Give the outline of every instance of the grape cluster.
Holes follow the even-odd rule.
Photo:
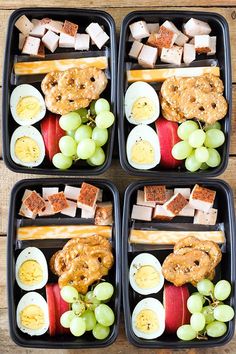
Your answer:
[[[92,166],[99,166],[103,164],[105,160],[105,154],[102,147],[108,140],[108,129],[114,122],[115,118],[112,112],[110,112],[110,103],[105,99],[101,98],[91,103],[89,109],[82,108],[76,111],[61,116],[59,122],[60,127],[68,133],[59,140],[59,147],[61,152],[54,155],[52,162],[55,167],[61,169],[66,169],[70,168],[74,160],[82,159],[87,161],[88,164]]]
[[[74,336],[79,337],[83,335],[87,331],[92,331],[93,336],[97,339],[102,340],[108,337],[110,331],[110,327],[114,322],[115,318],[113,310],[104,302],[108,302],[112,296],[114,291],[113,285],[107,282],[101,282],[93,290],[89,291],[84,295],[79,294],[77,290],[73,287],[68,285],[61,289],[61,296],[63,300],[71,304],[71,310],[64,312],[60,319],[60,322],[63,327],[71,329],[69,330]]]
[[[203,130],[197,122],[190,120],[188,120],[179,125],[177,132],[178,136],[182,140],[173,146],[172,152],[172,156],[177,160],[185,160],[185,166],[188,171],[194,172],[200,169],[205,170],[211,167],[216,167],[220,165],[221,161],[221,157],[219,153],[216,149],[217,148],[224,144],[225,139],[225,135],[221,130],[221,126],[219,121],[212,125],[205,125]]]
[[[231,306],[227,305],[222,302],[228,298],[231,292],[231,284],[225,280],[220,280],[215,286],[209,279],[202,279],[197,285],[198,292],[193,293],[187,300],[187,306],[190,313],[191,313],[190,324],[186,324],[179,327],[177,331],[177,336],[182,340],[191,340],[196,338],[201,339],[206,339],[209,337],[219,337],[225,334],[227,330],[226,322],[232,320],[234,316],[234,310]]]

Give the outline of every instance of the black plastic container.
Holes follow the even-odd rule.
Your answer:
[[[149,348],[168,348],[172,349],[195,348],[203,348],[220,346],[225,344],[231,340],[234,334],[235,323],[235,319],[227,323],[228,329],[224,336],[217,338],[211,338],[204,340],[181,341],[174,335],[170,335],[165,333],[157,339],[149,340],[138,338],[134,333],[132,329],[131,315],[135,306],[144,296],[140,295],[133,290],[129,283],[129,268],[133,258],[138,254],[144,252],[149,252],[158,258],[162,264],[165,258],[172,250],[166,246],[142,245],[133,245],[129,243],[129,233],[132,222],[130,218],[133,204],[136,204],[136,193],[138,189],[142,189],[146,185],[153,185],[164,184],[167,188],[180,187],[193,187],[195,183],[193,182],[166,180],[157,180],[151,180],[130,184],[125,192],[124,201],[123,219],[122,240],[122,273],[123,281],[122,285],[124,314],[126,334],[129,341],[134,345],[138,347]],[[198,179],[196,183],[216,191],[216,198],[214,207],[219,208],[217,223],[224,223],[224,228],[226,239],[226,243],[222,248],[222,259],[216,270],[216,275],[214,282],[224,278],[232,284],[232,291],[229,299],[224,301],[234,307],[235,305],[235,268],[236,264],[235,259],[235,217],[232,191],[229,185],[222,180]],[[175,231],[175,223],[191,222],[189,218],[178,217],[178,222],[175,217],[171,223],[167,222],[163,222],[163,230],[167,228],[171,225],[171,230]],[[163,289],[159,293],[149,295],[149,296],[158,298],[162,303],[163,299]],[[143,229],[148,228],[148,222],[143,222]],[[181,230],[181,227],[176,224],[176,229]],[[159,229],[162,229],[159,222]],[[151,223],[154,225],[155,221]]]
[[[56,348],[60,349],[65,348],[71,349],[86,348],[99,348],[109,346],[115,341],[118,334],[121,302],[121,278],[120,255],[121,251],[120,226],[121,225],[119,195],[117,188],[111,182],[102,179],[98,180],[92,179],[74,179],[64,178],[62,179],[28,179],[20,181],[14,186],[11,193],[8,230],[7,259],[7,275],[8,305],[10,336],[17,345],[25,347],[44,348]],[[16,237],[17,219],[19,219],[18,211],[21,204],[21,200],[25,189],[32,189],[41,192],[42,187],[58,186],[62,187],[66,184],[79,187],[83,181],[93,184],[103,189],[103,199],[113,201],[114,211],[113,210],[114,221],[112,233],[112,246],[114,258],[114,264],[106,279],[114,284],[115,292],[109,305],[114,309],[115,317],[115,322],[111,327],[110,335],[104,340],[96,340],[90,332],[78,338],[71,335],[58,335],[51,338],[48,333],[41,336],[30,336],[20,331],[17,326],[16,321],[16,308],[20,299],[26,292],[20,289],[15,280],[15,264],[16,258],[19,253],[19,246],[16,241]],[[22,241],[22,249],[31,246],[39,247],[44,253],[48,262],[51,255],[57,250],[62,248],[66,241],[58,240],[35,240],[31,241]],[[52,217],[50,224],[57,225],[76,223],[76,218],[70,218],[58,213]],[[24,225],[46,225],[45,218],[40,217],[34,220],[23,218]],[[48,282],[57,282],[56,278],[49,270],[49,278]],[[45,288],[37,290],[46,300]],[[86,219],[82,219],[85,224],[89,223]]]
[[[154,178],[158,176],[162,177],[166,176],[186,178],[193,177],[211,177],[220,175],[226,168],[228,163],[230,139],[230,125],[232,110],[232,88],[231,67],[230,44],[229,30],[227,22],[224,17],[217,13],[190,11],[164,11],[160,10],[156,11],[137,11],[129,13],[124,19],[121,26],[121,30],[119,47],[118,66],[118,82],[117,101],[118,127],[120,159],[121,164],[124,170],[133,175],[145,176]],[[129,164],[126,153],[126,142],[128,134],[135,125],[131,125],[127,120],[124,113],[124,96],[128,86],[126,71],[127,69],[127,62],[134,64],[136,68],[141,68],[136,61],[132,60],[127,56],[131,46],[128,41],[129,33],[129,25],[134,22],[141,20],[152,23],[158,23],[162,24],[165,20],[171,20],[180,30],[183,23],[188,21],[191,17],[208,22],[212,29],[211,35],[217,35],[217,49],[216,56],[211,56],[201,55],[192,63],[188,66],[196,66],[197,59],[217,59],[220,69],[220,75],[225,87],[224,96],[228,103],[228,111],[226,116],[221,122],[226,139],[224,144],[219,150],[222,160],[219,166],[215,168],[210,168],[205,171],[200,170],[193,173],[187,171],[185,167],[178,169],[163,169],[159,166],[149,170],[139,170],[134,168]],[[150,125],[156,130],[154,124]],[[166,66],[161,63],[163,68]],[[158,92],[160,87],[158,85]]]
[[[115,102],[116,96],[116,79],[117,75],[116,70],[117,55],[116,48],[116,39],[115,24],[113,18],[107,13],[103,11],[87,9],[53,8],[22,8],[13,12],[9,19],[6,39],[5,56],[3,72],[3,86],[2,109],[3,124],[2,125],[3,147],[3,155],[4,161],[8,168],[14,172],[23,173],[53,175],[66,175],[70,176],[77,175],[95,176],[101,174],[108,169],[111,163],[113,150],[115,130],[115,123],[109,130],[109,136],[108,141],[104,147],[104,151],[106,155],[105,163],[102,166],[92,167],[85,163],[80,161],[78,165],[76,164],[69,169],[62,172],[54,167],[50,162],[45,160],[39,167],[29,168],[17,164],[11,159],[10,152],[10,141],[12,133],[18,126],[11,115],[9,104],[11,93],[15,87],[12,83],[12,72],[14,61],[14,56],[20,54],[18,47],[18,41],[19,31],[14,25],[17,19],[24,14],[31,20],[33,18],[41,19],[45,17],[49,17],[53,19],[63,21],[66,19],[79,25],[79,33],[83,30],[92,22],[97,22],[105,27],[104,29],[110,38],[106,50],[106,54],[108,58],[108,62],[110,78],[106,89],[101,96],[105,98],[110,102],[112,111],[116,116],[116,106]],[[69,50],[65,48],[58,48],[57,53],[65,53]],[[40,83],[36,83],[35,87],[40,89]],[[39,129],[40,122],[33,125]],[[93,46],[92,49],[97,52],[97,47]],[[82,57],[87,55],[84,53]]]

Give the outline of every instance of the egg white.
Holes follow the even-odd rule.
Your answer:
[[[154,130],[149,126],[144,124],[140,124],[132,129],[129,134],[127,140],[126,147],[126,151],[129,164],[133,167],[137,169],[144,169],[142,170],[154,168],[155,166],[159,164],[161,156],[160,151],[160,145],[158,136]],[[154,159],[153,163],[147,164],[138,164],[131,160],[131,150],[133,145],[140,140],[145,140],[149,142],[152,146],[154,150]]]
[[[138,125],[139,124],[149,124],[153,122],[159,117],[160,113],[160,104],[158,96],[156,92],[153,87],[149,84],[145,82],[139,81],[137,81],[129,86],[126,92],[125,97],[125,114],[128,121],[132,124]],[[137,99],[138,99],[143,97],[147,98],[152,101],[154,107],[154,111],[152,115],[149,119],[143,119],[140,123],[133,119],[132,114],[132,109],[133,105]]]
[[[17,325],[21,331],[28,334],[32,336],[36,335],[37,336],[44,334],[48,329],[49,325],[49,320],[48,307],[47,303],[43,297],[39,294],[36,292],[29,292],[24,295],[19,302],[17,307],[16,314]],[[30,329],[25,327],[21,322],[20,314],[24,309],[26,307],[30,305],[35,305],[39,306],[42,310],[44,314],[44,318],[45,322],[43,326],[39,329]]]
[[[30,167],[34,167],[39,165],[43,162],[45,155],[45,147],[42,135],[41,134],[35,127],[31,126],[19,126],[13,133],[11,138],[10,147],[10,154],[13,161],[18,164],[24,166]],[[28,137],[36,141],[38,145],[40,150],[40,154],[38,159],[32,162],[24,162],[17,158],[15,154],[15,147],[16,141],[20,138],[25,136]]]
[[[134,258],[130,266],[129,275],[130,284],[133,289],[138,293],[143,295],[147,295],[157,293],[161,290],[164,284],[164,278],[162,273],[162,269],[161,265],[159,261],[156,257],[151,254],[147,253],[141,253]],[[139,269],[143,266],[149,266],[147,265],[151,266],[158,271],[160,279],[157,285],[151,288],[145,289],[139,287],[135,280],[135,275]]]
[[[46,112],[46,107],[44,99],[42,95],[34,86],[27,84],[23,84],[18,86],[13,90],[13,91],[10,98],[10,108],[13,119],[20,125],[25,126],[34,124],[39,121],[45,116]],[[34,118],[30,119],[22,119],[22,118],[18,116],[16,108],[17,108],[17,105],[21,98],[25,97],[27,96],[32,96],[38,99],[40,106],[40,110],[39,112]]]
[[[160,301],[154,298],[150,297],[142,300],[136,305],[133,311],[132,316],[132,327],[133,331],[137,337],[147,339],[154,339],[160,337],[163,333],[165,329],[165,312],[164,307]],[[159,328],[153,333],[148,334],[141,331],[136,328],[135,323],[137,315],[143,310],[147,310],[147,309],[155,312],[157,316],[159,324]]]
[[[30,291],[43,288],[46,284],[48,280],[48,268],[46,259],[44,255],[41,250],[35,247],[27,247],[20,253],[16,261],[15,270],[15,275],[18,286],[22,289],[26,291]],[[30,260],[34,260],[38,263],[39,263],[42,269],[43,274],[43,278],[41,282],[37,284],[28,285],[21,282],[20,278],[19,277],[19,270],[21,266],[24,262],[28,261]]]

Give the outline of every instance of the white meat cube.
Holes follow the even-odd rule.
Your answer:
[[[185,199],[189,199],[190,198],[191,190],[190,188],[174,188],[174,194],[178,194],[178,193],[182,194],[185,198]]]
[[[57,194],[59,192],[59,188],[57,187],[43,187],[42,190],[42,195],[43,199],[48,200],[48,196],[55,194]]]
[[[42,37],[42,41],[46,48],[48,48],[52,53],[57,49],[59,40],[59,36],[50,30]]]
[[[75,217],[76,216],[77,204],[78,203],[68,200],[67,199],[68,205],[68,207],[63,209],[61,212],[61,214],[72,217]]]
[[[144,198],[144,191],[140,190],[139,190],[137,192],[137,199],[136,203],[137,205],[141,205],[150,207],[154,208],[156,204],[154,201],[145,201]]]
[[[41,211],[39,211],[38,216],[42,217],[45,216],[50,216],[55,214],[50,203],[47,200],[45,204],[46,204],[46,205],[45,209]]]
[[[208,57],[210,55],[212,55],[216,54],[216,42],[217,38],[216,36],[212,36],[211,38],[210,36],[210,52],[207,53]]]
[[[68,199],[72,200],[77,201],[80,193],[81,188],[70,186],[66,185],[64,190],[64,194],[66,198],[67,199]]]
[[[152,219],[152,214],[153,208],[144,206],[137,205],[133,205],[133,207],[131,215],[131,219],[146,221],[151,221]]]
[[[194,207],[193,209],[188,203],[179,213],[177,216],[192,217],[194,217],[195,211]]]
[[[150,34],[155,33],[157,33],[159,31],[159,27],[160,27],[159,23],[146,23],[148,30]]]
[[[133,58],[137,59],[142,49],[143,45],[144,44],[140,42],[135,40],[132,45],[130,51],[128,55]]]
[[[33,29],[31,30],[30,35],[41,38],[43,37],[46,31],[46,30],[45,26],[41,24],[40,20],[36,19],[33,19],[32,21],[33,25]]]
[[[93,219],[95,216],[96,206],[94,209],[90,210],[82,209],[81,214],[81,218],[89,219]]]
[[[75,47],[74,45],[75,50],[89,50],[90,38],[91,37],[87,34],[77,34],[75,40]]]
[[[103,33],[103,30],[101,26],[97,23],[91,23],[85,30],[85,32],[89,34],[92,40],[94,41],[94,37],[95,39],[102,31]]]
[[[74,48],[75,44],[75,37],[73,37],[69,35],[62,32],[61,34],[60,32],[59,43],[59,47],[64,48]]]
[[[170,221],[173,217],[173,215],[167,210],[162,206],[164,205],[156,205],[156,206],[153,213],[153,218],[158,220],[165,221]]]
[[[102,48],[105,43],[109,40],[109,36],[103,31],[101,33],[94,38],[93,39],[94,42],[96,46],[100,49]]]
[[[138,21],[130,25],[129,26],[130,30],[133,37],[133,38],[138,39],[146,38],[149,37],[150,34],[146,23],[145,21]]]
[[[217,220],[218,209],[211,208],[206,212],[202,212],[204,211],[197,210],[194,217],[194,224],[209,225],[215,225]]]
[[[57,33],[57,34],[62,32],[63,24],[64,23],[60,21],[50,20],[49,22],[44,25],[46,29],[47,29],[53,32]]]
[[[184,34],[185,33],[179,32],[179,34],[176,40],[175,39],[175,43],[179,46],[184,46],[184,44],[188,42],[189,38]]]
[[[182,56],[183,52],[183,47],[174,46],[171,48],[162,48],[161,55],[160,59],[161,59],[162,62],[167,63],[178,65],[182,64],[181,63]]]
[[[174,42],[175,43],[179,46],[183,46],[188,40],[188,37],[179,30],[178,29],[173,23],[167,20],[161,25],[168,29],[174,32],[177,36]]]
[[[35,37],[29,36],[28,36],[25,41],[24,44],[22,51],[23,54],[36,55],[38,54],[38,52],[40,45],[40,39]]]
[[[203,53],[207,53],[211,51],[210,44],[210,36],[208,35],[197,35],[193,38],[195,38],[195,48],[196,52],[200,54]]]
[[[33,28],[34,25],[33,24],[25,15],[22,15],[15,23],[15,25],[19,31],[25,35],[28,35]]]
[[[191,206],[196,209],[199,210],[206,212],[209,211],[210,208],[212,208],[214,203],[216,192],[207,188],[202,187],[196,184],[193,189],[190,196],[189,201],[190,206]]]
[[[132,34],[130,34],[128,38],[128,42],[134,42],[135,40],[140,42],[141,40],[142,39],[137,39],[133,38]]]
[[[184,31],[185,34],[190,37],[193,37],[197,35],[207,35],[211,32],[211,28],[208,23],[205,22],[197,19],[191,18],[188,22],[183,25]]]
[[[185,43],[184,46],[183,56],[183,60],[185,64],[190,64],[192,62],[196,59],[196,55],[195,46],[194,44]]]
[[[142,66],[146,68],[153,68],[156,62],[158,55],[158,49],[147,45],[143,45],[142,49],[138,57],[138,63]]]
[[[30,218],[31,219],[35,219],[37,215],[38,214],[35,214],[31,211],[23,204],[22,204],[20,209],[19,211],[19,215],[23,216],[24,217]]]
[[[21,33],[19,33],[19,37],[18,48],[20,50],[22,50],[26,39],[27,37],[27,36]]]

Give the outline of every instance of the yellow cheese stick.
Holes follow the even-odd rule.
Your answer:
[[[212,74],[216,76],[220,76],[220,71],[219,67],[186,67],[182,68],[150,69],[132,70],[128,70],[127,73],[127,78],[128,82],[142,81],[151,82],[162,82],[166,80],[168,78],[174,76],[182,77],[186,77],[199,76],[208,73]]]
[[[89,67],[95,67],[103,70],[108,67],[108,63],[106,55],[101,57],[80,58],[74,59],[69,59],[47,60],[43,61],[25,62],[19,62],[14,64],[14,70],[16,75],[26,75],[45,74],[52,71],[64,71],[75,67],[83,69]]]
[[[17,240],[25,240],[48,239],[66,239],[78,237],[87,237],[96,234],[106,237],[107,239],[111,238],[112,234],[112,230],[111,226],[84,225],[60,225],[56,226],[29,226],[21,227],[17,229]]]
[[[144,230],[139,230],[131,229],[130,234],[129,243],[144,244],[170,245],[177,243],[181,239],[187,237],[192,236],[196,237],[201,240],[206,240],[213,241],[217,243],[225,243],[225,235],[223,231],[176,231]]]

